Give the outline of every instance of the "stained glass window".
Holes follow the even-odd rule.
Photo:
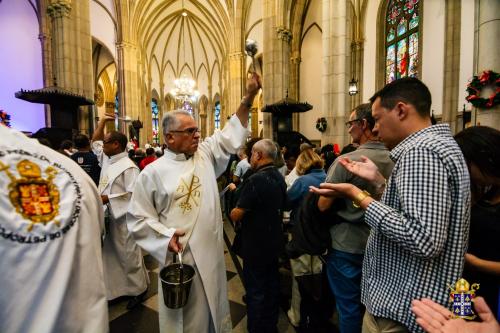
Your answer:
[[[220,119],[221,109],[220,102],[217,101],[215,104],[214,113],[214,125],[215,129],[220,129]]]
[[[418,71],[419,55],[418,51],[419,35],[419,6],[422,0],[389,0],[386,14],[385,25],[385,83],[407,76],[414,77],[418,77]]]
[[[115,97],[114,113],[115,117],[115,129],[118,130],[119,130],[119,97],[118,92]]]
[[[152,119],[152,143],[160,144],[159,129],[159,112],[156,99],[152,99],[151,103]]]
[[[189,112],[192,116],[193,114],[193,107],[191,102],[187,100],[185,101],[184,101],[182,105],[182,109]]]

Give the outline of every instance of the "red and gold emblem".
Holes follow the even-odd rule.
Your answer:
[[[35,223],[42,223],[45,225],[58,215],[60,195],[58,188],[54,185],[53,180],[57,173],[56,169],[50,166],[46,168],[45,173],[48,178],[42,178],[41,168],[36,164],[28,160],[22,160],[17,164],[17,168],[20,178],[15,178],[13,174],[9,171],[9,167],[0,162],[0,171],[5,171],[11,180],[9,187],[9,197],[11,202],[16,209],[16,212],[22,215],[26,219],[31,221],[27,231],[31,231]],[[59,225],[59,221],[54,221],[55,225]]]

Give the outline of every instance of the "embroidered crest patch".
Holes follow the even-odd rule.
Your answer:
[[[4,213],[4,217],[0,222],[0,240],[5,239],[13,242],[25,244],[33,244],[56,240],[65,235],[78,222],[82,205],[82,195],[80,186],[71,172],[63,166],[43,155],[21,149],[0,149],[0,207]]]
[[[12,204],[16,209],[16,211],[26,219],[31,221],[27,231],[31,231],[34,223],[46,223],[53,220],[58,213],[60,196],[58,188],[53,183],[53,179],[58,172],[52,167],[47,167],[45,171],[47,178],[43,178],[40,167],[35,163],[28,160],[22,160],[17,164],[17,168],[20,178],[16,178],[10,171],[8,166],[0,162],[0,169],[7,174],[11,181],[9,185],[9,197]],[[59,221],[55,220],[56,225],[59,225]]]
[[[450,299],[453,303],[453,312],[454,318],[458,318],[471,320],[477,317],[472,308],[473,300],[475,296],[475,292],[479,289],[479,284],[473,282],[472,286],[463,278],[457,281],[454,289],[450,287],[451,290],[450,295]]]

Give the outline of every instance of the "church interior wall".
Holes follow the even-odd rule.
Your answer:
[[[0,93],[0,108],[11,114],[13,127],[27,131],[34,131],[46,125],[44,107],[15,99],[14,92],[20,89],[36,89],[51,84],[51,78],[56,75],[61,86],[90,97],[100,85],[105,92],[105,104],[94,109],[100,116],[111,108],[117,88],[116,69],[138,88],[123,104],[125,114],[149,123],[151,91],[159,91],[160,114],[175,80],[184,73],[195,79],[200,96],[206,96],[206,135],[213,132],[214,95],[221,95],[222,125],[234,110],[244,90],[244,73],[252,68],[251,59],[244,54],[243,45],[246,38],[256,40],[259,46],[257,70],[263,76],[265,88],[259,99],[271,104],[284,97],[288,88],[291,97],[313,104],[313,110],[295,117],[294,127],[312,140],[341,142],[349,137],[343,126],[344,119],[353,105],[367,101],[380,86],[383,73],[380,69],[384,55],[380,55],[380,39],[382,35],[381,12],[388,0],[347,1],[347,11],[344,3],[319,0],[307,0],[292,2],[247,0],[192,2],[183,2],[189,16],[181,17],[182,5],[180,1],[141,1],[124,3],[114,0],[90,0],[73,4],[63,30],[58,31],[58,54],[70,53],[71,59],[58,60],[53,75],[50,48],[45,47],[45,68],[39,38],[41,22],[47,21],[51,31],[51,17],[45,13],[38,13],[33,1],[2,1],[0,13],[0,39],[9,51],[0,54],[2,82]],[[460,129],[463,104],[468,111],[474,108],[465,101],[465,87],[473,75],[486,69],[499,70],[495,68],[478,68],[480,54],[477,33],[479,1],[460,0],[460,9],[450,11],[445,0],[420,0],[421,11],[419,55],[420,61],[419,76],[432,92],[434,115]],[[98,43],[106,52],[100,52],[98,61],[90,68],[87,55],[89,30],[92,37],[92,51]],[[360,94],[353,97],[347,95],[347,86],[352,74],[359,80]],[[327,116],[330,127],[323,135],[315,129],[316,118]],[[259,111],[255,115],[258,133],[270,125]],[[450,40],[460,41],[459,51],[448,52]],[[112,62],[116,63],[112,74],[102,70]],[[351,59],[353,45],[362,49],[357,56]],[[46,46],[51,35],[44,32],[42,38]],[[261,73],[265,63],[271,73]],[[495,122],[484,117],[483,125]],[[149,137],[151,133],[144,130],[140,136]],[[300,8],[300,14],[295,13],[294,8]],[[40,0],[45,6],[49,0]],[[266,47],[267,62],[263,56]],[[59,66],[67,61],[69,66]],[[106,72],[106,79],[99,76]],[[11,29],[22,25],[23,29]],[[118,52],[122,58],[118,64]],[[288,38],[293,33],[293,41]]]
[[[325,113],[323,109],[321,96],[322,90],[322,63],[323,47],[321,27],[322,23],[322,9],[320,0],[312,0],[307,7],[307,11],[302,29],[302,33],[300,45],[301,58],[299,79],[300,83],[299,100],[313,105],[313,109],[299,115],[299,131],[310,140],[321,140],[321,132],[317,131],[315,127],[317,119],[323,116]]]
[[[36,13],[28,1],[2,1],[0,5],[0,39],[2,46],[2,52],[0,52],[0,109],[11,115],[11,126],[21,131],[34,132],[45,125],[44,105],[31,103],[15,98],[14,94],[22,88],[26,90],[41,89],[44,85],[41,45],[39,38],[39,25]]]
[[[322,38],[321,33],[318,27],[315,25],[310,28],[302,41],[301,58],[302,60],[300,68],[300,91],[299,98],[301,102],[307,102],[313,106],[312,110],[300,114],[299,119],[299,131],[304,135],[311,140],[321,140],[321,132],[315,129],[316,120],[324,115],[324,111],[322,105],[322,82],[321,78],[322,66]]]
[[[420,37],[422,40],[422,49],[420,50],[422,64],[421,65],[422,73],[420,77],[423,82],[427,85],[432,95],[432,108],[436,116],[442,116],[444,80],[444,70],[445,24],[445,0],[439,1],[425,1],[422,3],[423,13],[421,24],[423,24]]]
[[[362,75],[363,79],[362,89],[360,93],[362,94],[361,101],[367,101],[373,95],[376,90],[376,79],[377,69],[374,57],[377,49],[377,37],[378,29],[377,25],[378,19],[377,14],[381,5],[381,0],[369,0],[367,5],[364,26],[364,31],[365,35],[364,44],[363,71]]]
[[[114,21],[113,13],[109,11],[110,9],[99,3],[94,0],[90,2],[90,25],[91,33],[92,37],[99,40],[101,44],[106,46],[116,60],[116,27]]]
[[[472,105],[466,102],[465,98],[467,95],[465,87],[474,74],[474,14],[475,10],[474,5],[474,1],[466,0],[462,0],[461,5],[461,20],[460,43],[460,64],[459,79],[458,106],[459,110],[462,110],[464,105],[466,110],[470,111],[472,109]]]

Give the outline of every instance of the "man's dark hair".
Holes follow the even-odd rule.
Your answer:
[[[455,138],[461,150],[468,165],[472,164],[476,165],[483,175],[485,175],[500,178],[500,131],[486,126],[473,126],[462,131],[455,135]]]
[[[334,147],[333,144],[325,144],[321,149],[321,154],[326,154],[328,152],[332,152],[334,151]]]
[[[404,102],[413,105],[421,117],[430,117],[430,109],[432,102],[431,93],[425,84],[416,78],[407,77],[393,81],[385,86],[371,97],[370,101],[372,105],[379,96],[382,107],[389,109],[393,109],[398,102]]]
[[[155,149],[151,147],[149,148],[147,148],[146,151],[146,155],[149,156],[154,155],[155,153]]]
[[[118,142],[122,151],[125,151],[128,141],[127,137],[122,133],[120,132],[115,131],[111,131],[109,134],[109,140],[113,142],[116,141]]]
[[[60,144],[60,148],[61,150],[66,149],[71,149],[73,146],[73,142],[70,140],[65,140]]]
[[[75,148],[79,149],[86,148],[90,146],[90,141],[88,137],[84,134],[77,134],[74,138],[73,143],[74,141]]]
[[[356,115],[356,119],[363,120],[361,119],[366,119],[367,122],[370,130],[372,130],[375,124],[375,121],[372,115],[371,110],[371,104],[369,103],[363,103],[365,104],[358,105],[354,110],[354,111]]]
[[[296,160],[300,153],[300,149],[298,146],[294,145],[295,146],[290,146],[290,148],[285,151],[284,156],[283,156],[285,160],[287,160],[294,157]]]
[[[357,150],[358,146],[352,143],[348,144],[349,145],[344,146],[340,153],[340,155],[343,155],[353,151]]]

